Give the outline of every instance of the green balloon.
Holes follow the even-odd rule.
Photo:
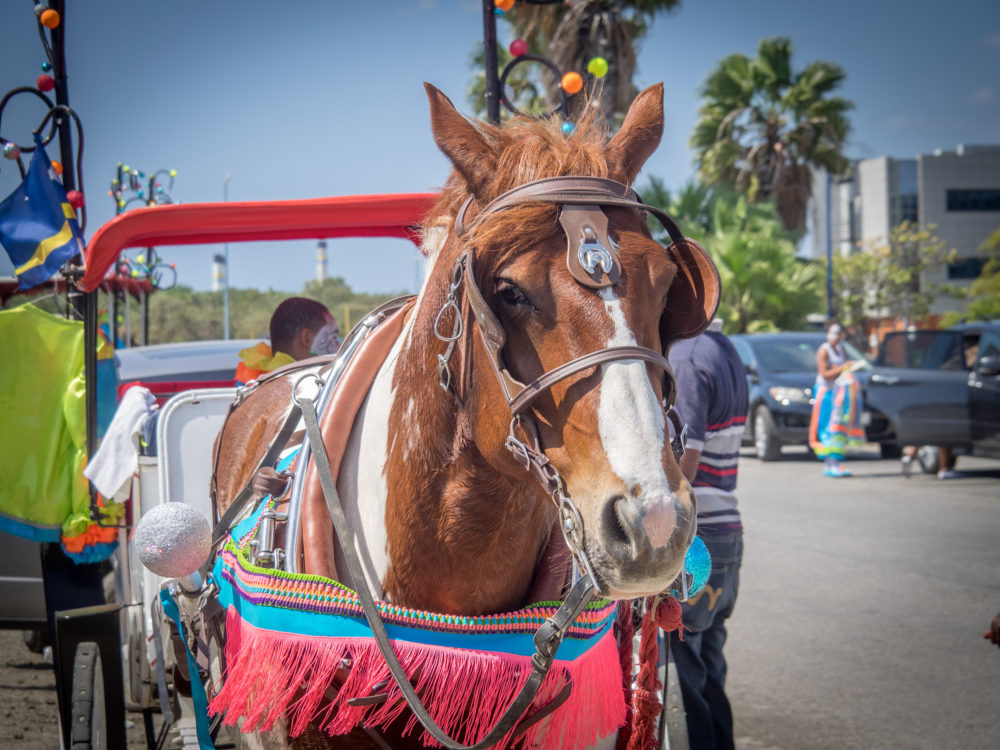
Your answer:
[[[596,78],[602,78],[607,74],[609,69],[607,60],[602,57],[595,57],[588,62],[587,71]]]

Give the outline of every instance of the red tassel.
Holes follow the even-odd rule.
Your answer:
[[[680,603],[672,596],[668,596],[659,603],[656,612],[656,619],[657,623],[662,630],[667,633],[677,630],[679,636],[683,641],[682,616],[682,608]]]
[[[651,599],[642,622],[639,652],[640,669],[634,696],[634,705],[635,715],[632,732],[628,745],[628,750],[652,750],[655,746],[654,726],[662,708],[659,699],[659,692],[662,687],[657,675],[658,645],[657,641],[658,631],[657,619],[652,609],[655,599]]]

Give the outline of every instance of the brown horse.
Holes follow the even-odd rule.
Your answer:
[[[449,361],[455,376],[447,392],[438,383],[438,359],[448,345],[435,334],[438,314],[447,304],[455,259],[471,248],[476,255],[475,281],[506,336],[502,357],[510,373],[524,384],[576,357],[610,347],[634,345],[664,353],[672,340],[706,327],[715,305],[694,300],[676,258],[650,237],[644,214],[630,207],[607,207],[608,235],[616,247],[621,271],[615,284],[593,289],[578,282],[568,268],[558,206],[544,202],[524,203],[476,218],[491,199],[539,178],[570,175],[607,178],[629,185],[658,144],[663,130],[663,86],[654,86],[639,94],[618,133],[610,141],[596,121],[583,121],[566,137],[555,123],[518,119],[501,128],[466,120],[440,91],[428,85],[433,135],[454,166],[441,198],[423,224],[428,270],[423,288],[351,429],[336,482],[368,580],[377,597],[418,609],[470,615],[514,610],[553,585],[546,577],[545,551],[557,516],[549,495],[504,444],[511,431],[511,413],[480,336],[459,336]],[[541,445],[582,518],[584,547],[596,577],[609,598],[628,599],[662,592],[679,573],[694,527],[693,495],[672,454],[663,406],[664,372],[637,360],[601,363],[555,383],[529,406]],[[254,391],[230,419],[219,445],[218,497],[220,513],[243,485],[280,423],[291,386],[277,382]],[[305,487],[302,548],[297,559],[300,571],[331,577],[344,570],[314,475]],[[455,235],[456,214],[469,195],[464,236]],[[477,328],[463,303],[466,328]]]

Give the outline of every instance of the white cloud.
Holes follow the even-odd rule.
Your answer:
[[[996,93],[994,89],[986,87],[977,89],[970,94],[969,99],[970,102],[979,104],[993,102],[996,98]]]

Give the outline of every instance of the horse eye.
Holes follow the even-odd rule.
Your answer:
[[[500,279],[498,286],[498,293],[505,303],[513,307],[518,306],[531,306],[531,302],[523,292],[511,281],[504,279]]]

